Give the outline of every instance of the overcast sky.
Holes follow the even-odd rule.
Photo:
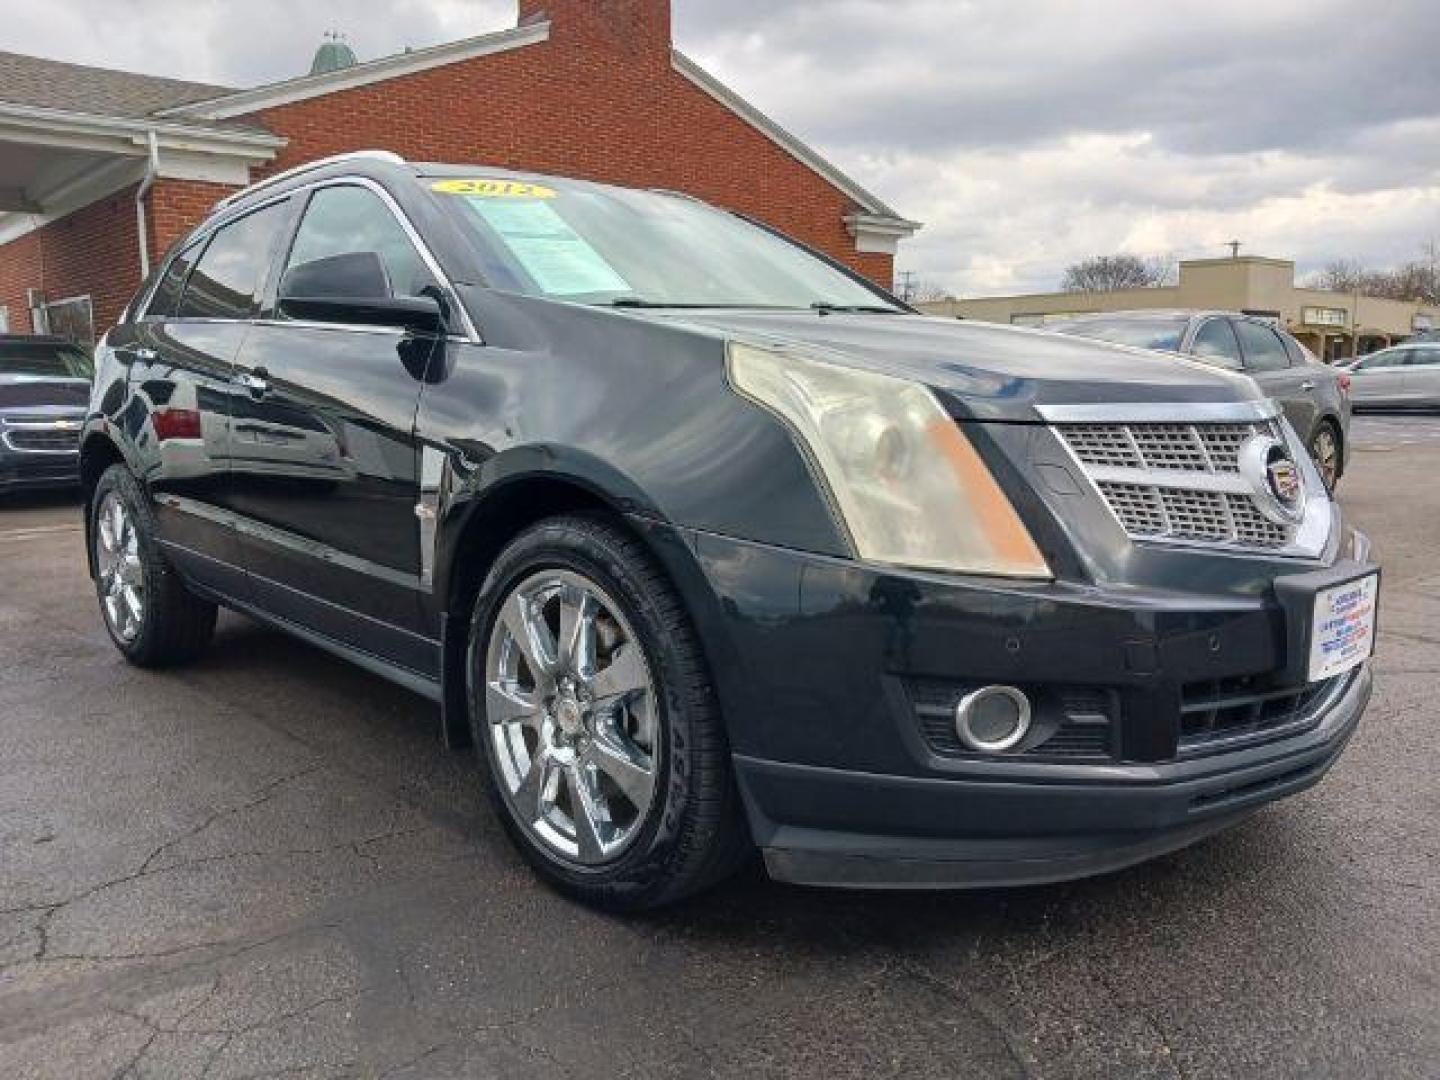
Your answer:
[[[1185,257],[1224,254],[1223,242],[1239,238],[1250,253],[1296,258],[1303,273],[1343,255],[1384,267],[1417,256],[1420,243],[1440,235],[1440,8],[1424,0],[676,0],[677,46],[906,215],[927,225],[902,251],[898,265],[963,295],[1054,289],[1066,264],[1088,254],[1116,251]],[[325,29],[341,29],[362,59],[512,25],[514,0],[6,0],[0,49],[240,86],[302,74]]]

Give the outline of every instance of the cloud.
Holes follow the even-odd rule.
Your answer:
[[[904,213],[928,224],[903,250],[898,264],[965,294],[1053,288],[1067,262],[1098,252],[1220,254],[1226,240],[1241,239],[1247,251],[1296,258],[1303,271],[1343,255],[1386,266],[1413,257],[1422,241],[1440,235],[1440,64],[1434,61],[1431,0],[1086,0],[676,0],[676,38],[683,50]],[[1,46],[17,51],[235,85],[250,85],[303,73],[325,30],[341,30],[364,59],[512,25],[514,0],[223,0],[10,0]]]

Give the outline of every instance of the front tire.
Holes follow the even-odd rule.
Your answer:
[[[101,477],[92,497],[87,541],[103,620],[113,642],[127,660],[140,667],[164,667],[188,662],[200,654],[212,638],[217,616],[217,607],[192,595],[159,547],[153,513],[140,485],[124,465],[112,465]]]
[[[1327,490],[1333,493],[1341,477],[1342,438],[1336,425],[1331,420],[1323,420],[1319,424],[1311,438],[1309,450]]]
[[[732,872],[751,850],[742,818],[719,710],[696,636],[678,596],[647,550],[623,530],[598,517],[569,516],[544,521],[518,536],[502,553],[487,577],[473,610],[467,662],[470,720],[490,795],[513,842],[542,877],[566,893],[612,911],[656,908],[702,890]]]

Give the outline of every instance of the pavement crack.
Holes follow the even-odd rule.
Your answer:
[[[155,861],[181,843],[198,835],[222,819],[262,805],[275,796],[288,784],[326,768],[324,763],[316,761],[301,769],[270,781],[243,802],[214,812],[193,828],[155,848],[141,865],[134,878],[148,873]]]
[[[978,1017],[999,1037],[1007,1052],[1023,1076],[1032,1078],[1041,1076],[1040,1064],[1028,1047],[1005,1025],[1001,1011],[980,995],[942,978],[909,961],[901,960],[899,970],[903,973],[962,1005],[971,1014]]]

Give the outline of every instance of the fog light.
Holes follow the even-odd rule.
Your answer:
[[[1030,728],[1032,712],[1030,702],[1024,693],[1014,687],[1004,686],[990,686],[968,693],[956,707],[956,729],[958,737],[967,748],[977,752],[996,753],[1007,751],[1021,742]]]

